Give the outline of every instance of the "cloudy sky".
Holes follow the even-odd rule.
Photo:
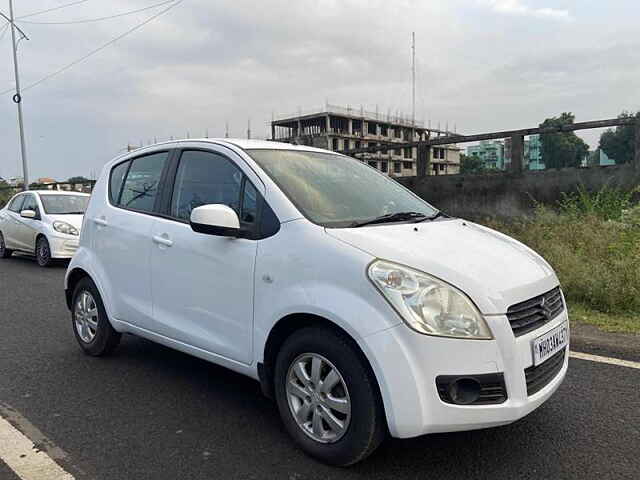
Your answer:
[[[131,144],[176,137],[223,136],[228,121],[231,136],[246,136],[247,118],[251,118],[254,137],[266,137],[271,115],[320,108],[328,100],[331,104],[406,112],[411,110],[410,35],[417,32],[417,118],[467,133],[532,126],[564,111],[573,111],[579,121],[614,117],[624,110],[640,110],[640,3],[636,0],[348,0],[182,0],[163,15],[82,62],[24,92],[25,125],[31,178],[50,176],[61,180],[73,175],[88,175]],[[62,24],[121,14],[156,4],[162,0],[86,0],[42,15],[28,16],[35,12],[67,4],[73,0],[17,0],[16,14],[30,39],[19,46],[23,88],[77,60],[174,3],[99,22]],[[0,176],[9,177],[20,173],[16,113],[10,92],[0,96]],[[0,92],[14,87],[10,39],[0,24]],[[598,132],[583,135],[590,144],[597,145]],[[8,14],[8,0],[0,0],[0,11]]]

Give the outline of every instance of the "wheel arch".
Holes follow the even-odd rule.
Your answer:
[[[73,293],[78,282],[84,278],[89,278],[93,281],[89,273],[83,269],[79,267],[74,267],[68,274],[66,280],[65,296],[67,305],[70,311],[72,308],[72,299]]]
[[[264,349],[263,363],[258,363],[258,375],[263,393],[269,398],[274,399],[274,375],[276,358],[282,346],[288,337],[298,330],[309,327],[315,327],[328,328],[343,337],[354,349],[357,354],[363,361],[375,383],[375,387],[381,403],[385,404],[381,389],[380,381],[377,376],[371,362],[357,340],[343,328],[334,322],[322,316],[306,313],[294,313],[286,316],[277,321],[269,333]]]

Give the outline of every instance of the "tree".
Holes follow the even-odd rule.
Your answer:
[[[87,183],[91,181],[87,178],[83,176],[75,176],[70,178],[66,181],[69,183]]]
[[[553,168],[578,167],[589,151],[588,145],[573,132],[561,132],[541,135],[541,142],[542,158],[547,168]],[[540,126],[541,128],[556,127],[573,124],[576,117],[571,113],[564,112],[558,117],[553,117],[545,120]]]
[[[469,156],[462,153],[460,157],[461,164],[460,169],[460,173],[467,174],[472,174],[485,173],[487,169],[483,161],[479,157],[475,156]]]
[[[4,180],[0,179],[0,208],[4,207],[4,206],[12,196],[14,193],[14,191]]]
[[[599,148],[603,150],[608,156],[619,164],[624,163],[629,163],[633,160],[635,148],[635,125],[625,125],[623,126],[618,126],[615,130],[609,129],[601,135],[599,143]],[[634,115],[625,111],[617,118],[633,118]],[[635,117],[640,121],[640,112],[638,112]]]

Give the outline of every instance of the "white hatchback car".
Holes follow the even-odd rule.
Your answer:
[[[523,417],[545,402],[560,385],[566,373],[568,358],[568,314],[555,272],[537,253],[511,238],[471,222],[448,217],[388,177],[357,160],[315,148],[251,140],[189,140],[161,144],[134,151],[107,164],[95,186],[77,252],[70,264],[64,284],[76,339],[86,354],[103,356],[117,346],[121,333],[131,333],[227,367],[259,380],[266,395],[275,398],[286,429],[306,452],[333,465],[350,465],[369,455],[388,433],[399,438],[504,425]]]
[[[84,213],[89,202],[90,195],[84,193],[41,190],[20,193],[13,197],[0,212],[0,258],[8,258],[16,251],[35,255],[39,265],[43,267],[50,266],[55,259],[70,259],[77,249]]]

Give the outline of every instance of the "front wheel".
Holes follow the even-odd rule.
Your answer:
[[[86,277],[79,281],[74,290],[72,302],[72,321],[74,334],[80,346],[85,353],[92,356],[100,356],[107,355],[113,351],[120,342],[121,334],[114,330],[108,318],[100,295],[94,283]]]
[[[50,245],[48,241],[45,236],[40,236],[36,243],[36,258],[37,262],[40,267],[49,267],[52,265],[53,261],[51,253]]]
[[[364,459],[376,449],[385,437],[387,431],[382,403],[375,380],[365,361],[348,338],[330,329],[313,327],[296,332],[286,340],[277,358],[274,377],[276,398],[281,417],[288,432],[305,452],[328,464],[339,466],[348,466]]]
[[[9,249],[6,248],[6,246],[3,234],[0,231],[0,258],[4,259],[8,258],[12,255],[13,251]]]

